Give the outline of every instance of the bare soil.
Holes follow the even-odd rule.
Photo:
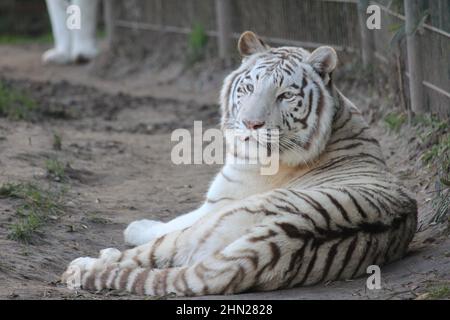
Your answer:
[[[0,46],[0,76],[7,85],[21,90],[31,96],[44,111],[33,121],[12,121],[0,117],[0,185],[6,182],[34,181],[43,186],[65,183],[68,189],[65,199],[65,213],[46,224],[34,238],[30,245],[7,239],[11,225],[17,221],[15,210],[18,201],[0,198],[0,299],[130,299],[143,298],[117,292],[95,293],[70,291],[57,282],[59,277],[69,262],[78,256],[96,256],[100,249],[111,247],[124,248],[122,232],[128,223],[134,220],[146,218],[166,221],[197,207],[202,201],[210,180],[219,168],[206,165],[175,166],[170,160],[172,130],[179,128],[192,128],[194,120],[202,120],[205,127],[217,126],[220,112],[216,103],[222,78],[226,71],[209,70],[214,73],[210,78],[202,74],[205,85],[195,84],[194,74],[185,74],[182,64],[175,64],[157,73],[141,72],[108,78],[98,77],[96,65],[74,66],[42,66],[39,59],[44,47],[35,45],[19,46]],[[445,235],[445,225],[429,226],[428,222],[432,209],[429,203],[429,172],[419,164],[414,139],[408,141],[388,132],[380,122],[372,120],[373,133],[380,141],[391,168],[417,196],[419,202],[421,225],[407,258],[382,268],[382,290],[367,290],[365,278],[349,281],[340,281],[304,288],[263,293],[253,293],[215,298],[238,299],[405,299],[425,298],[436,288],[450,285],[450,240]],[[55,158],[69,165],[67,182],[56,182],[46,174],[45,160]],[[366,110],[369,120],[372,113],[367,111],[368,101],[352,83],[344,87],[344,93]],[[55,133],[62,137],[62,150],[54,150],[52,146]]]

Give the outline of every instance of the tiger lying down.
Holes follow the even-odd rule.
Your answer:
[[[81,257],[73,261],[61,278],[65,284],[71,284],[77,275],[79,287],[90,290],[116,289],[144,295],[165,295],[173,293],[180,296],[189,296],[263,291],[310,285],[332,280],[353,278],[365,274],[369,265],[381,265],[402,258],[416,230],[417,212],[416,201],[389,172],[378,143],[369,133],[368,127],[357,108],[333,86],[331,76],[337,62],[336,52],[331,47],[321,47],[310,53],[302,48],[292,47],[270,48],[252,32],[244,32],[237,45],[243,60],[241,65],[225,79],[221,95],[222,129],[246,128],[250,132],[266,128],[279,130],[279,171],[274,175],[261,175],[257,165],[236,164],[229,158],[245,156],[239,147],[228,155],[226,163],[212,183],[204,203],[199,209],[166,223],[146,220],[132,222],[124,232],[126,242],[136,247],[122,252],[111,248],[102,250],[98,258]],[[251,136],[241,140],[241,144],[259,144]]]

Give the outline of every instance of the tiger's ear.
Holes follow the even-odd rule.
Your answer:
[[[335,51],[332,47],[326,46],[321,46],[312,52],[310,56],[307,60],[308,63],[312,65],[312,66],[322,77],[326,75],[331,73],[336,67],[338,59],[337,60],[337,55]]]
[[[262,52],[267,51],[270,47],[263,41],[254,33],[250,31],[245,31],[240,37],[238,43],[238,48],[239,52],[242,57],[247,57],[253,54]]]

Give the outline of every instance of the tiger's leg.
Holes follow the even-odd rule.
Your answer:
[[[191,296],[209,294],[226,294],[243,292],[250,289],[271,290],[282,287],[286,276],[286,271],[290,268],[289,261],[295,249],[301,248],[305,243],[302,237],[294,237],[294,241],[276,227],[260,225],[255,227],[245,235],[240,237],[215,253],[204,257],[189,265],[171,267],[159,269],[132,265],[108,264],[94,268],[87,268],[81,271],[81,286],[85,289],[91,290],[112,289],[125,290],[139,294],[154,295],[166,295],[172,293],[182,296]]]
[[[126,243],[134,246],[144,244],[151,240],[171,232],[189,227],[206,215],[217,212],[227,206],[231,205],[237,201],[263,191],[250,186],[245,185],[245,180],[240,180],[244,174],[240,171],[238,171],[228,164],[219,173],[215,178],[208,191],[205,203],[198,209],[186,214],[180,216],[168,222],[164,223],[159,221],[149,220],[140,220],[130,223],[124,232],[124,238]],[[265,185],[262,183],[256,185],[263,186]],[[248,181],[255,180],[248,178]]]
[[[84,283],[94,280],[87,277],[86,271],[93,270],[99,270],[105,267],[130,268],[148,267],[149,268],[161,268],[181,264],[184,256],[177,254],[187,250],[186,234],[188,230],[181,230],[152,240],[145,244],[122,252],[114,248],[110,248],[101,250],[98,258],[86,257],[81,257],[76,259],[71,262],[62,277],[62,281],[68,284],[73,284]],[[97,285],[103,287],[106,285],[108,279],[103,277],[100,280],[96,278],[96,282],[101,281]]]
[[[172,266],[186,265],[220,250],[232,241],[242,236],[246,232],[247,228],[252,226],[258,219],[259,215],[254,213],[256,207],[251,205],[247,207],[236,207],[230,210],[223,210],[205,217],[190,227],[180,230],[174,231],[152,240],[145,244],[123,252],[113,248],[102,250],[98,258],[93,258],[85,257],[74,260],[69,267],[74,267],[71,269],[97,269],[105,265],[115,264],[119,266],[138,267],[165,268]],[[230,231],[228,227],[230,225],[236,226]]]
[[[124,268],[136,268],[140,267],[155,268],[166,268],[176,266],[189,265],[201,260],[210,255],[221,250],[229,244],[247,233],[249,228],[259,223],[267,216],[266,212],[259,212],[257,201],[244,207],[237,206],[205,217],[189,228],[172,232],[153,240],[148,243],[123,252],[116,249],[110,249],[102,250],[99,258],[78,258],[72,262],[62,278],[66,280],[78,271],[91,272],[107,267]]]
[[[97,17],[98,5],[98,0],[73,0],[72,3],[80,8],[81,14],[80,18],[81,28],[72,30],[72,46],[71,51],[72,60],[76,62],[86,62],[94,58],[98,54],[98,50],[96,44]]]
[[[47,7],[51,23],[52,31],[55,42],[54,48],[48,50],[43,54],[42,59],[43,63],[48,63],[65,64],[70,62],[71,38],[71,34],[70,30],[66,26],[66,21],[67,17],[66,12],[67,5],[66,1],[62,0],[46,0]]]
[[[205,203],[203,206],[187,214],[178,217],[166,223],[158,221],[144,219],[135,221],[129,224],[124,231],[124,237],[125,243],[134,246],[142,245],[152,240],[174,231],[181,230],[189,227],[210,211],[210,210]]]

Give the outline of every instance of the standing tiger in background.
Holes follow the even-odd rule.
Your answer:
[[[182,296],[222,294],[281,289],[339,279],[350,279],[365,273],[368,265],[381,265],[400,258],[404,255],[416,230],[417,216],[417,203],[388,171],[378,142],[368,134],[369,129],[357,108],[332,85],[331,75],[337,64],[337,55],[331,47],[321,47],[310,53],[304,49],[293,47],[270,48],[252,32],[244,32],[237,45],[243,58],[242,65],[225,79],[221,95],[222,129],[247,129],[250,133],[264,129],[278,129],[280,162],[278,173],[270,176],[260,175],[259,165],[239,164],[229,160],[235,157],[243,157],[241,146],[268,145],[255,140],[251,134],[228,156],[226,163],[211,185],[204,204],[197,210],[166,223],[144,220],[131,223],[125,231],[125,241],[137,247],[123,252],[110,248],[101,251],[99,258],[80,258],[73,261],[63,275],[63,281],[68,284],[78,272],[81,288],[97,290],[108,288],[123,290],[145,295],[164,295],[172,293]]]

